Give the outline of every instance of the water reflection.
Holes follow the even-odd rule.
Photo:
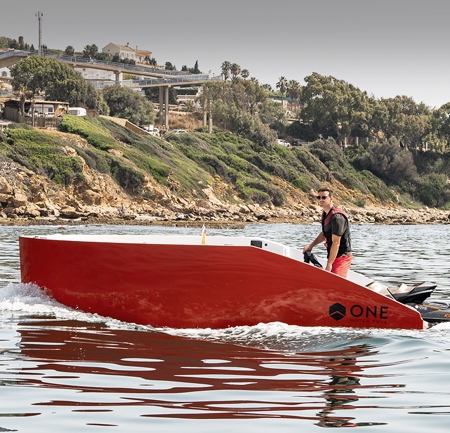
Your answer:
[[[113,411],[120,407],[139,408],[139,417],[196,419],[273,418],[311,419],[320,427],[346,427],[358,425],[375,425],[374,421],[358,421],[347,413],[358,406],[361,373],[371,366],[364,360],[368,355],[373,356],[377,352],[366,345],[357,345],[339,350],[322,352],[286,353],[172,336],[159,332],[131,330],[112,330],[98,324],[50,319],[41,319],[19,323],[21,368],[16,373],[14,383],[22,386],[44,388],[53,392],[42,394],[40,400],[33,402],[33,406],[69,407],[73,411]]]
[[[315,424],[322,427],[350,427],[374,425],[384,425],[387,423],[361,422],[356,422],[354,417],[350,416],[337,416],[336,412],[344,410],[348,410],[355,409],[355,405],[359,398],[357,392],[361,386],[359,374],[364,370],[358,363],[358,357],[366,355],[370,352],[365,345],[360,346],[353,346],[338,353],[336,357],[330,358],[326,364],[329,370],[330,378],[328,387],[323,394],[327,405],[317,414],[321,420]]]

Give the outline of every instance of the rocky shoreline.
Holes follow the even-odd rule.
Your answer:
[[[304,224],[319,223],[321,211],[318,206],[311,206],[300,212],[289,209],[280,209],[272,210],[268,208],[248,206],[242,209],[242,205],[238,211],[230,212],[229,210],[209,211],[207,215],[200,211],[178,214],[172,211],[166,213],[169,215],[155,216],[147,213],[114,215],[109,208],[105,213],[95,213],[69,208],[63,208],[61,214],[46,217],[34,216],[19,216],[8,218],[4,213],[0,218],[0,226],[63,225],[132,225],[153,226],[198,227],[204,226],[219,228],[241,228],[248,224],[280,224],[284,223],[295,224]],[[371,208],[349,208],[341,206],[347,212],[351,224],[419,225],[426,224],[450,224],[450,211],[435,209]]]
[[[173,189],[159,185],[152,178],[147,179],[147,187],[152,199],[132,198],[126,195],[111,178],[84,167],[82,181],[65,188],[52,183],[47,177],[39,175],[12,162],[1,162],[0,167],[0,225],[7,226],[40,225],[158,225],[192,227],[205,225],[211,227],[242,227],[247,224],[260,223],[281,223],[304,224],[320,222],[321,209],[316,203],[314,191],[306,193],[281,185],[287,193],[288,201],[284,207],[269,205],[227,203],[220,193],[226,186],[217,180],[213,186],[206,186],[203,191],[205,197],[201,199],[179,197]],[[450,210],[430,209],[404,209],[393,203],[388,206],[375,205],[373,201],[363,207],[349,205],[355,197],[336,196],[336,204],[346,211],[352,224],[370,223],[375,224],[450,224]],[[343,190],[337,185],[336,191]]]

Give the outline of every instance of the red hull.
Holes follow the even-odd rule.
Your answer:
[[[417,311],[355,283],[294,259],[253,246],[122,243],[114,242],[81,242],[70,240],[20,237],[21,280],[25,283],[33,283],[46,288],[56,300],[70,307],[124,321],[158,327],[189,328],[224,328],[230,326],[252,325],[277,321],[299,326],[328,326],[335,327],[424,329],[424,322]]]

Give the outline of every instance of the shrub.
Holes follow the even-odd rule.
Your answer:
[[[285,195],[283,191],[267,182],[262,181],[249,178],[242,178],[236,181],[236,186],[238,190],[243,196],[245,199],[262,205],[271,202],[276,206],[281,206],[285,200]]]
[[[143,173],[139,172],[132,167],[120,160],[116,158],[112,157],[110,162],[111,174],[117,183],[130,194],[139,195],[142,193],[145,179]]]
[[[84,138],[92,145],[101,150],[108,150],[113,148],[117,148],[116,142],[107,129],[103,128],[92,120],[77,116],[69,115],[65,115],[60,125],[60,131],[77,134]]]
[[[75,176],[81,173],[84,168],[80,159],[66,154],[62,151],[61,145],[54,140],[52,136],[42,132],[34,130],[18,129],[14,129],[7,132],[12,145],[2,151],[5,155],[14,161],[37,173],[45,176],[57,183],[66,186],[70,185]]]
[[[353,156],[353,162],[356,167],[363,170],[369,170],[377,176],[388,183],[393,184],[398,184],[406,180],[412,180],[416,179],[418,174],[412,155],[410,151],[402,148],[396,142],[387,142],[380,144],[371,144],[366,148],[364,153]]]
[[[421,179],[418,185],[417,192],[417,198],[422,202],[428,206],[437,207],[443,206],[446,202],[450,200],[450,191],[447,182],[447,176],[443,174],[431,174]]]

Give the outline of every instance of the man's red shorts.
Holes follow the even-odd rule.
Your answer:
[[[349,269],[352,261],[352,254],[350,253],[347,255],[341,256],[336,258],[333,263],[332,267],[331,272],[346,278]]]

